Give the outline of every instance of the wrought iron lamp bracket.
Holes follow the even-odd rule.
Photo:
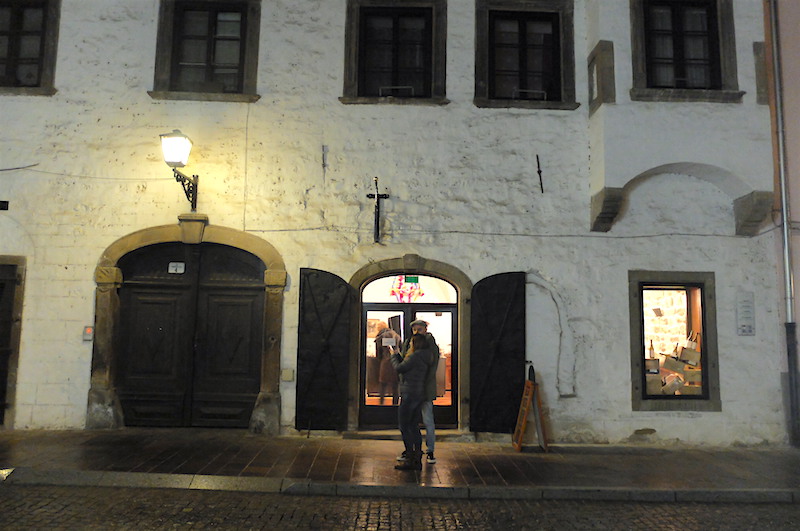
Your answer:
[[[176,181],[180,183],[184,190],[185,194],[191,205],[191,211],[196,212],[198,192],[199,179],[198,175],[187,176],[175,168],[173,168],[173,171]]]

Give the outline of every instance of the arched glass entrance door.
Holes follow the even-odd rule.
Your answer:
[[[444,280],[432,276],[395,274],[373,280],[365,286],[362,292],[362,313],[361,364],[360,427],[397,427],[397,376],[388,359],[392,352],[399,351],[403,340],[411,335],[410,323],[418,318],[428,322],[428,330],[435,338],[440,350],[440,358],[437,370],[437,397],[434,402],[434,414],[437,426],[453,427],[457,425],[457,391],[458,337],[457,292],[453,285]]]

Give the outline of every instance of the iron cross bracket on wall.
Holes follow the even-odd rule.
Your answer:
[[[375,189],[375,193],[367,194],[367,197],[375,200],[374,215],[374,243],[380,243],[380,216],[381,200],[390,198],[389,194],[380,194],[378,188],[378,176],[374,177]]]

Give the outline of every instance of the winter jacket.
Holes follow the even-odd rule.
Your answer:
[[[436,370],[437,372],[440,355],[439,347],[436,343],[434,336],[430,333],[425,333],[429,348],[432,352],[424,390],[424,400],[428,401],[432,401],[436,399],[437,393]],[[412,336],[408,336],[403,343],[402,350],[404,354],[408,350],[410,342]]]
[[[409,354],[404,358],[399,354],[393,354],[391,360],[393,365],[398,373],[402,375],[400,386],[400,392],[401,396],[414,396],[425,397],[425,388],[428,371],[432,363],[433,353],[433,349],[422,349]]]

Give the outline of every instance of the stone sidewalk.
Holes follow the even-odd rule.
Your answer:
[[[446,432],[436,446],[437,464],[424,464],[421,472],[396,471],[393,467],[401,445],[400,441],[333,436],[307,437],[266,437],[239,430],[130,428],[104,431],[0,431],[0,484],[141,487],[226,490],[311,495],[449,498],[568,499],[669,502],[800,502],[800,449],[785,447],[732,448],[554,445],[547,454],[537,447],[518,452],[505,442],[451,442]]]

